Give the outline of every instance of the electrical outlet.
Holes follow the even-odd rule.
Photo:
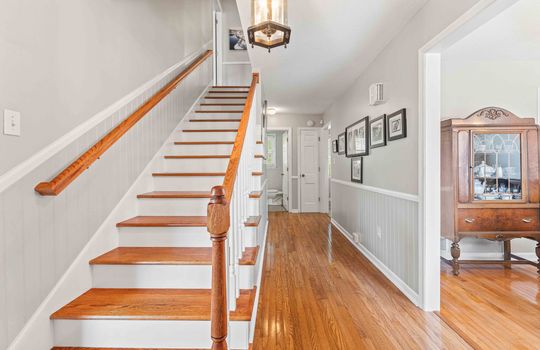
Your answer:
[[[381,238],[382,236],[382,231],[380,227],[381,226],[377,226],[377,234],[378,238]]]
[[[6,109],[4,111],[4,134],[7,135],[20,136],[21,134],[21,118],[20,112],[19,112]]]

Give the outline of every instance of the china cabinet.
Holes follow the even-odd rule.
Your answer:
[[[533,118],[521,118],[506,110],[500,108],[490,107],[478,111],[464,119],[451,119],[441,122],[441,235],[452,241],[451,251],[453,271],[455,275],[459,275],[459,265],[465,263],[503,263],[507,268],[512,264],[534,264],[540,270],[540,192],[539,169],[539,128]],[[504,260],[460,260],[460,240],[467,237],[504,242]],[[528,238],[537,242],[536,251],[539,261],[535,263],[524,259],[511,253],[511,241],[515,238]]]

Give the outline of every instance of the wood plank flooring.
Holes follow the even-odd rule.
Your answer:
[[[284,212],[271,212],[269,216],[270,223],[254,344],[254,350],[291,349],[483,349],[489,350],[540,349],[540,280],[533,266],[515,266],[510,270],[500,266],[463,265],[460,277],[454,277],[446,264],[441,265],[442,297],[442,309],[440,313],[427,313],[417,308],[404,296],[335,229],[328,233],[329,218],[322,214],[291,214]]]
[[[322,214],[291,214],[284,212],[269,213],[270,220],[269,231],[254,343],[254,350],[294,349],[471,349],[469,345],[436,314],[424,312],[416,307],[348,242],[337,230],[333,229],[330,239],[328,233],[329,218]]]

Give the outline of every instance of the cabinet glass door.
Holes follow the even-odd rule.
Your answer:
[[[522,183],[521,134],[517,133],[473,133],[473,138],[472,171],[474,199],[478,201],[503,200],[522,200]]]

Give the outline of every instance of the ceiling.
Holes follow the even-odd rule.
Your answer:
[[[358,77],[389,42],[428,0],[289,0],[289,24],[292,28],[291,43],[287,49],[282,47],[274,49],[269,53],[263,48],[248,49],[253,67],[261,72],[264,83],[265,94],[270,106],[278,108],[278,113],[324,113],[335,99],[343,93]],[[244,30],[250,25],[251,0],[236,0]]]
[[[540,13],[540,0],[521,0],[498,15],[449,48],[444,52],[445,58],[451,58],[481,60],[536,60],[540,59],[540,27],[539,23]]]

